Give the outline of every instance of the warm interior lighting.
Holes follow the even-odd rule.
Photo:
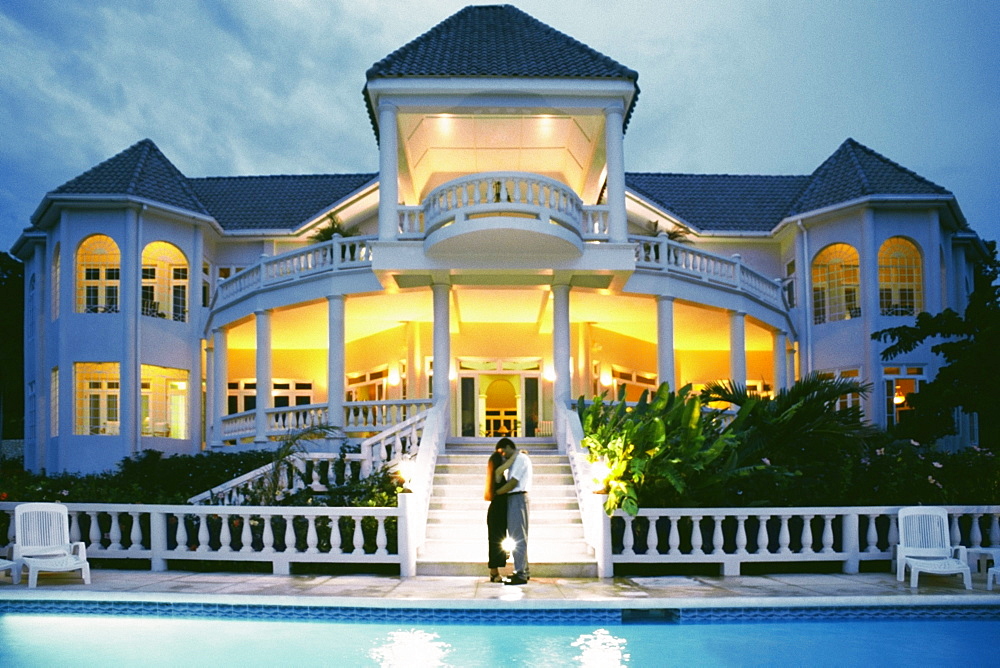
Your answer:
[[[893,397],[893,403],[896,405],[902,405],[907,400],[901,389],[897,388]]]
[[[389,368],[388,377],[388,385],[395,387],[399,385],[401,381],[401,378],[398,366],[393,366]]]
[[[609,387],[612,383],[612,378],[611,374],[609,370],[602,370],[600,376],[599,380],[601,385],[605,387]]]
[[[549,382],[554,382],[557,376],[553,367],[548,364],[544,366],[543,373],[543,379]]]

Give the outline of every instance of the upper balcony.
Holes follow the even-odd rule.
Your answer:
[[[446,183],[431,191],[421,206],[399,206],[398,240],[423,240],[425,254],[433,257],[484,253],[484,249],[517,248],[554,259],[580,257],[585,242],[607,241],[609,208],[603,205],[585,205],[573,189],[554,179],[535,174],[516,172],[487,172],[464,176]]]

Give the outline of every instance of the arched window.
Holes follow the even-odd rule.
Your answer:
[[[813,319],[815,324],[861,317],[861,309],[859,295],[859,262],[857,249],[847,244],[837,243],[826,247],[816,255],[812,265]]]
[[[900,237],[891,237],[882,244],[878,255],[879,277],[879,307],[882,315],[897,316],[911,316],[923,310],[922,289],[922,263],[920,253],[916,245],[907,239]]]
[[[76,293],[76,313],[117,313],[119,309],[120,271],[120,253],[118,247],[110,237],[103,235],[93,235],[82,242],[77,252],[76,267],[77,286]]]
[[[175,246],[167,242],[157,241],[147,245],[142,253],[141,286],[141,312],[144,316],[167,318],[180,322],[187,322],[188,304],[188,263],[182,252]]]

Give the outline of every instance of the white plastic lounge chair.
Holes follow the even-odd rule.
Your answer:
[[[85,583],[90,585],[90,571],[85,545],[81,542],[70,543],[68,513],[65,505],[54,503],[24,503],[15,507],[15,539],[12,556],[18,570],[26,566],[29,572],[28,587],[37,586],[38,573],[42,571],[61,572],[80,570]]]
[[[947,512],[944,508],[927,506],[901,508],[898,515],[899,541],[896,554],[897,562],[897,580],[901,582],[905,579],[905,568],[910,567],[910,587],[917,587],[920,572],[942,575],[958,574],[963,576],[965,588],[971,590],[971,574],[967,559],[967,549],[963,546],[951,546]]]
[[[8,569],[11,573],[13,584],[18,584],[20,580],[20,574],[21,568],[17,567],[15,562],[0,558],[0,573]]]
[[[987,581],[986,586],[987,590],[992,590],[994,582],[995,580],[1000,585],[1000,567],[995,565],[987,571]]]

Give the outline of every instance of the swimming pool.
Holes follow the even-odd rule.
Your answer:
[[[989,665],[996,661],[996,639],[1000,637],[1000,617],[995,609],[966,608],[951,618],[937,618],[934,610],[901,612],[897,609],[841,610],[812,615],[799,610],[722,611],[656,611],[632,613],[616,609],[488,610],[317,608],[305,612],[307,619],[266,619],[282,612],[268,605],[256,611],[245,606],[177,607],[164,616],[147,614],[156,604],[125,604],[113,614],[10,612],[0,613],[0,664],[6,667],[95,666],[414,666],[884,666]],[[721,623],[704,620],[728,617],[733,621]]]

